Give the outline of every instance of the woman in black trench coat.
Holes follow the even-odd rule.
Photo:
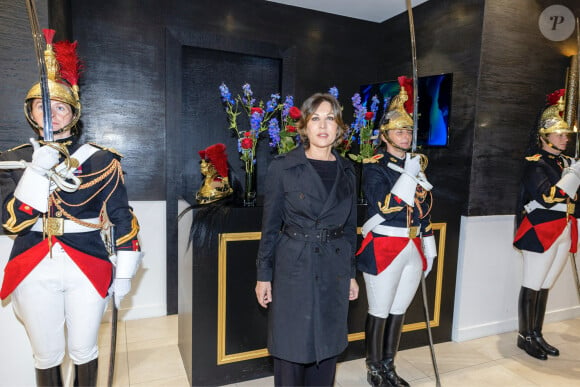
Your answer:
[[[270,305],[268,337],[268,348],[274,359],[275,386],[302,385],[333,385],[337,356],[347,347],[347,318],[349,301],[358,298],[358,286],[355,279],[356,212],[355,176],[353,167],[333,149],[341,140],[345,129],[341,114],[341,106],[331,94],[314,94],[304,102],[298,128],[303,144],[285,155],[276,157],[269,166],[262,227],[262,237],[258,253],[256,294],[259,304],[266,308]]]

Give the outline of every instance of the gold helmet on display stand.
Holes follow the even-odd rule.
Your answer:
[[[227,154],[225,153],[226,145],[219,143],[210,146],[204,150],[198,152],[201,158],[200,168],[201,172],[204,176],[204,181],[201,187],[195,196],[196,200],[199,204],[207,204],[215,202],[232,194],[233,190],[229,183],[228,173]]]
[[[76,52],[77,42],[72,43],[67,41],[53,43],[52,41],[56,30],[48,29],[43,30],[46,42],[46,48],[44,53],[50,99],[66,103],[72,107],[73,114],[73,118],[69,124],[58,131],[55,134],[74,128],[80,118],[81,112],[81,105],[79,95],[78,81],[80,73],[81,65]],[[31,102],[35,99],[42,99],[41,83],[36,83],[31,87],[26,96],[24,106],[25,115],[28,121],[36,131],[42,132],[42,127],[31,117]]]

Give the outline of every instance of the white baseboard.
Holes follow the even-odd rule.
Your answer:
[[[456,342],[461,342],[503,333],[517,330],[518,323],[517,319],[509,319],[511,320],[497,321],[479,325],[475,325],[458,329],[453,332],[452,340]],[[573,307],[547,312],[545,318],[545,323],[549,323],[572,319],[580,317],[580,306]]]

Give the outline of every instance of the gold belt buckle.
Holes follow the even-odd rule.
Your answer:
[[[409,227],[408,232],[408,236],[410,239],[414,238],[418,235],[419,227],[417,226],[412,226],[414,227]]]
[[[60,236],[64,234],[64,218],[55,218],[51,217],[49,218],[45,218],[44,221],[44,233],[51,236]]]
[[[575,212],[575,203],[569,202],[567,204],[567,214],[569,215],[573,215]]]

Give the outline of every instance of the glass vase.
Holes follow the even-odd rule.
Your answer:
[[[256,199],[255,180],[254,169],[246,169],[245,180],[245,187],[243,195],[243,207],[256,207]]]
[[[363,164],[361,161],[360,163],[356,163],[358,164],[357,172],[357,204],[361,205],[365,205],[368,203],[367,202],[364,195],[363,184],[362,185],[363,181],[362,173],[363,169]]]

